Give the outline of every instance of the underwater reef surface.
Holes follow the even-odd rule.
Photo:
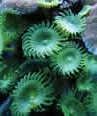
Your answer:
[[[85,3],[89,5],[93,5],[97,3],[97,0],[84,0]]]
[[[84,2],[83,0],[19,0],[21,1],[15,0],[1,0],[0,3],[0,99],[0,116],[56,116],[97,116],[97,56],[94,49],[90,53],[90,49],[95,47],[96,41],[95,37],[95,42],[88,38],[91,34],[96,37],[94,30],[96,25],[97,21],[90,17],[95,15],[95,9],[93,13],[91,8],[96,8],[93,6],[89,6],[88,2]],[[92,20],[93,23],[89,24],[89,21]],[[91,30],[91,33],[87,32]],[[90,18],[90,20],[86,19]],[[92,26],[92,30],[90,29]]]
[[[1,0],[0,8],[1,12],[6,9],[12,9],[17,12],[23,14],[24,14],[28,13],[33,12],[37,9],[38,5],[37,1],[35,0]]]
[[[96,34],[97,30],[97,24],[96,26],[97,20],[97,4],[96,4],[92,6],[91,5],[91,9],[89,15],[88,17],[87,15],[86,24],[86,28],[83,35],[84,36],[83,39],[87,48],[89,49],[87,50],[94,54],[97,55],[97,38],[96,40],[97,36]]]

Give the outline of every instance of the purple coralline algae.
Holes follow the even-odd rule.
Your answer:
[[[38,7],[38,4],[36,0],[2,0],[0,7],[1,12],[5,10],[3,9],[11,9],[21,14],[25,14],[34,12]]]

